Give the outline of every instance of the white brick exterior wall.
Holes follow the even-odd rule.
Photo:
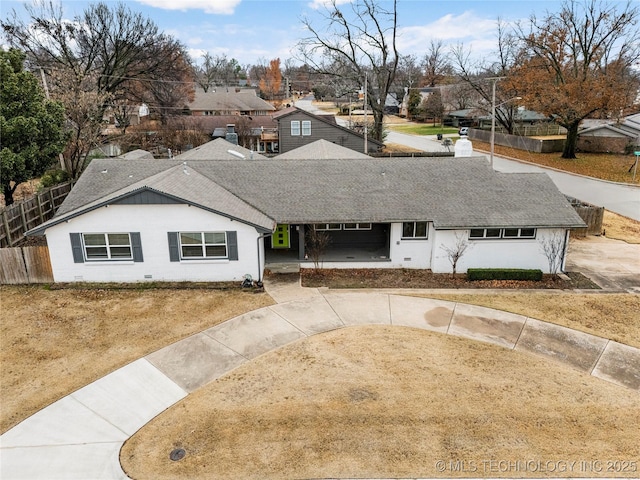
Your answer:
[[[264,266],[264,251],[262,243],[257,241],[259,234],[254,227],[187,205],[110,205],[85,214],[47,229],[46,234],[55,282],[87,281],[92,282],[192,281],[241,281],[246,273],[257,279]],[[140,232],[144,261],[137,263],[130,261],[93,261],[81,263],[74,263],[69,233],[119,233]],[[238,261],[220,260],[186,260],[171,263],[169,255],[168,233],[181,231],[236,231],[238,243]],[[258,248],[260,248],[260,266],[258,266]]]

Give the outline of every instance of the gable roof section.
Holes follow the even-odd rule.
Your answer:
[[[136,149],[136,150],[131,151],[119,156],[119,158],[134,160],[141,159],[154,159],[153,155],[149,152],[145,150],[140,149]]]
[[[276,156],[275,158],[279,160],[300,159],[298,160],[311,159],[341,159],[346,160],[353,159],[372,158],[363,153],[344,147],[323,139],[313,142],[302,146]]]
[[[607,124],[602,125],[598,125],[588,128],[579,131],[579,135],[593,136],[592,134],[596,132],[607,132],[611,134],[610,136],[622,137],[635,138],[638,136],[638,132],[634,132],[628,131],[619,125]],[[600,136],[606,136],[605,134]]]
[[[283,119],[293,114],[299,113],[309,117],[325,123],[337,129],[339,129],[353,135],[358,136],[364,139],[364,135],[350,129],[337,124],[334,116],[326,115],[316,115],[301,109],[297,107],[291,107],[291,110],[273,117],[279,122]],[[368,142],[376,145],[379,147],[383,147],[384,143],[376,140],[372,138],[368,138]],[[333,117],[333,122],[328,119],[322,117]]]
[[[258,153],[229,142],[222,138],[218,138],[183,153],[174,157],[175,160],[185,161],[194,160],[243,160],[229,151],[236,152],[244,156],[246,160],[253,159],[265,159],[268,158]]]
[[[188,166],[174,161],[130,162],[123,160],[116,162],[112,159],[95,159],[89,166],[76,185],[63,204],[53,218],[30,231],[30,235],[39,234],[51,226],[89,212],[106,205],[128,203],[182,203],[192,205],[214,213],[246,223],[266,231],[272,231],[275,226],[275,221],[222,187]],[[159,171],[151,176],[131,181],[139,172],[135,163],[156,163]],[[136,196],[142,198],[144,192],[150,192],[151,202],[131,200]],[[110,191],[105,185],[116,185],[120,183],[126,184],[120,188]]]

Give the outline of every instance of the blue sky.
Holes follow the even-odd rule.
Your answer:
[[[313,21],[318,15],[318,4],[325,0],[128,0],[124,1],[131,9],[142,13],[155,21],[161,29],[179,39],[196,59],[206,50],[213,55],[223,54],[236,59],[243,65],[279,57],[282,61],[293,56],[296,41],[304,35],[300,18],[305,15]],[[500,17],[507,22],[527,19],[532,12],[541,17],[547,11],[558,12],[562,2],[555,0],[539,0],[532,2],[517,0],[483,1],[479,0],[398,0],[398,21],[400,29],[399,46],[401,54],[424,55],[431,39],[441,39],[447,44],[462,43],[471,48],[475,56],[488,55],[495,47],[496,18]],[[24,15],[23,0],[2,0],[0,10],[2,18],[7,18],[12,9]],[[70,18],[84,9],[90,2],[75,0],[61,1],[65,14]],[[343,4],[347,0],[337,0]]]

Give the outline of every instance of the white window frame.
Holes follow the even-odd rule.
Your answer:
[[[301,122],[301,132],[302,136],[311,136],[311,121],[307,120],[305,120]]]
[[[342,229],[342,224],[334,223],[324,223],[320,224],[313,224],[313,228],[317,231],[337,231]]]
[[[133,260],[133,249],[130,232],[115,232],[105,233],[99,232],[97,233],[82,233],[82,244],[84,257],[87,262],[98,261],[129,261]],[[86,239],[88,235],[95,236],[101,235],[103,237],[104,243],[95,245],[87,244]],[[128,244],[121,244],[113,243],[109,236],[114,236],[117,235],[126,235],[128,239]],[[98,249],[100,248],[104,248],[107,256],[96,257],[89,254],[90,250]],[[128,247],[129,251],[129,256],[114,255],[114,251],[117,249],[123,249]]]
[[[291,131],[291,136],[300,136],[301,134],[300,121],[298,120],[292,120],[291,123],[290,127]]]
[[[503,239],[535,239],[536,237],[537,229],[533,228],[528,228],[504,228],[502,233]],[[507,235],[507,230],[516,230],[518,234],[514,235]],[[523,234],[523,230],[532,231],[532,234]]]
[[[469,230],[469,240],[501,240],[536,239],[537,228],[527,227],[509,227],[507,228],[474,228]],[[487,236],[488,231],[495,231],[499,231],[499,236]],[[506,235],[506,230],[517,230],[517,235]],[[471,236],[474,231],[476,232],[483,231],[483,236]],[[523,234],[523,230],[532,231],[532,234],[528,235]]]
[[[424,240],[428,239],[429,231],[429,222],[419,222],[402,222],[402,228],[401,239],[406,240]],[[416,236],[417,224],[425,224],[425,236]],[[413,224],[413,230],[411,235],[405,235],[405,225],[409,224]]]
[[[372,223],[349,223],[347,224],[342,224],[342,226],[345,231],[366,230],[372,230]],[[352,226],[347,226],[349,225],[354,225]]]
[[[199,232],[193,231],[184,231],[182,232],[178,232],[178,245],[181,260],[218,259],[227,259],[229,255],[229,248],[227,235],[227,231],[203,231]],[[207,247],[219,247],[224,245],[225,255],[207,255]],[[196,235],[200,235],[200,243],[183,243],[183,235]],[[224,242],[206,242],[206,235],[224,235]],[[201,255],[185,255],[184,247],[196,249],[196,247],[200,247]]]

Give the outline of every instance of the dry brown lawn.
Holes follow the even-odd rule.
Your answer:
[[[603,222],[603,228],[606,237],[624,241],[628,243],[636,244],[640,244],[640,222],[614,213],[609,211],[605,210]]]
[[[640,295],[632,294],[579,294],[563,293],[559,294],[544,292],[489,294],[480,292],[476,294],[440,294],[414,295],[478,305],[519,314],[567,327],[640,348]]]
[[[0,380],[2,393],[0,415],[0,431],[5,431],[27,417],[51,403],[118,368],[176,341],[240,314],[274,303],[268,295],[238,291],[153,289],[149,290],[79,289],[47,290],[40,286],[20,287],[2,286],[0,290]]]
[[[218,478],[233,479],[477,477],[638,477],[631,462],[640,459],[640,397],[634,392],[538,357],[478,342],[410,328],[379,326],[351,327],[311,337],[262,356],[190,395],[141,429],[122,447],[121,462],[128,475],[137,480]],[[626,473],[611,471],[591,472],[590,467],[617,468],[607,461],[625,462]],[[171,461],[168,454],[178,447],[187,453],[181,461]]]
[[[495,145],[495,154],[510,157],[561,170],[595,178],[638,185],[640,181],[640,175],[637,174],[634,181],[632,172],[628,172],[635,159],[634,155],[587,153],[578,151],[576,159],[561,159],[561,152],[547,153],[535,153],[499,145]],[[490,144],[473,139],[474,150],[490,151]]]

